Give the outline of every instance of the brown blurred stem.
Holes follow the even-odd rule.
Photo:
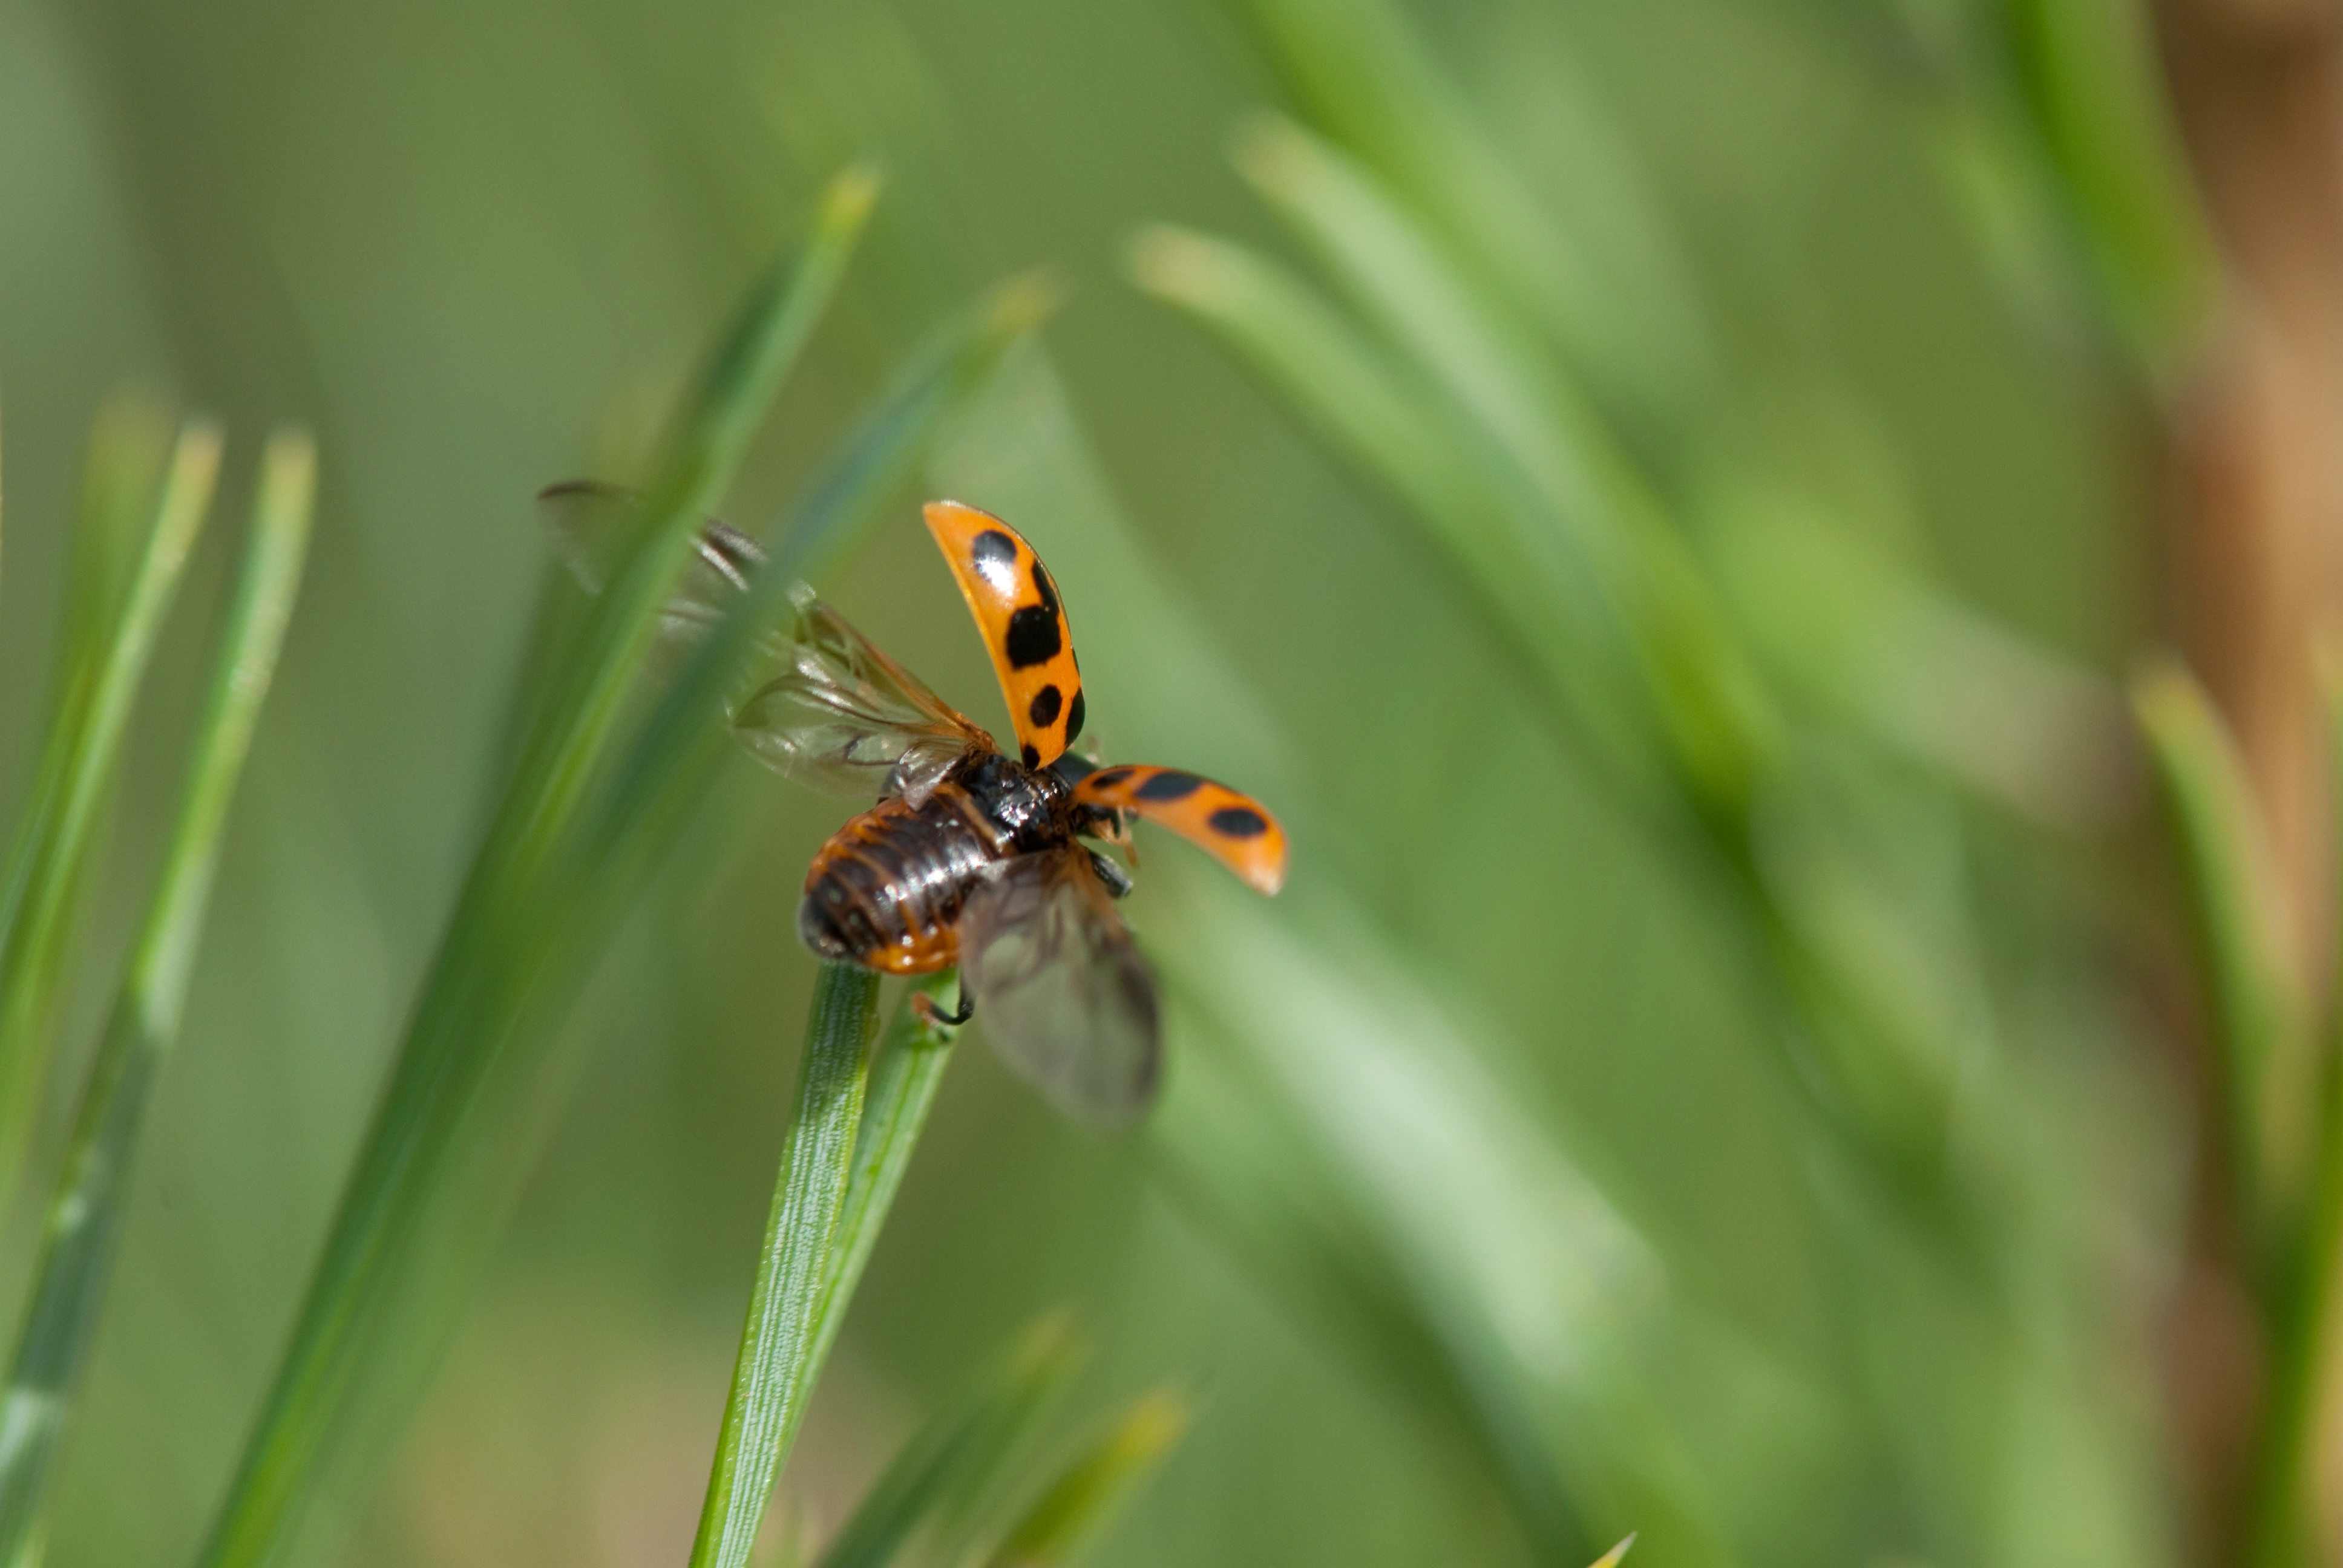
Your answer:
[[[2343,599],[2343,11],[2320,0],[2156,0],[2163,60],[2183,140],[2223,264],[2226,294],[2212,346],[2172,410],[2178,500],[2172,605],[2182,642],[2236,734],[2268,831],[2271,927],[2304,995],[2323,995],[2332,910],[2325,752],[2313,648]],[[2274,1568],[2307,1561],[2304,1530],[2317,1503],[2310,1478],[2328,1403],[2322,1334],[2336,1212],[2324,1171],[2295,1244],[2261,1285],[2267,1338],[2259,1412],[2242,1456],[2210,1440],[2193,1457],[2214,1500],[2241,1458],[2248,1468],[2232,1527],[2219,1522],[2230,1510],[2213,1502],[2215,1556]]]

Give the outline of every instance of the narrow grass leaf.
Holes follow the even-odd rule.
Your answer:
[[[909,1442],[873,1486],[820,1560],[819,1568],[886,1568],[923,1525],[976,1503],[995,1486],[1044,1410],[1071,1379],[1080,1358],[1076,1339],[1062,1321],[1041,1323],[970,1396],[937,1416]]]
[[[954,1030],[926,1017],[910,1000],[919,994],[939,1001],[956,987],[956,971],[949,970],[918,980],[899,1004],[873,1057],[836,1238],[828,1261],[816,1314],[812,1363],[819,1368],[836,1337],[910,1160],[952,1054]]]
[[[20,869],[12,866],[0,939],[0,1193],[13,1184],[23,1157],[28,1093],[46,1058],[46,1029],[69,946],[71,916],[88,869],[93,832],[110,785],[134,704],[187,558],[208,509],[219,463],[221,438],[216,424],[198,418],[184,426],[172,455],[141,553],[120,602],[91,651],[103,648],[89,668],[85,699],[65,704],[55,717],[68,727],[56,737],[64,752],[18,846]],[[70,648],[63,655],[68,666],[81,662]],[[105,528],[103,515],[84,521]],[[92,583],[88,592],[102,596],[103,584]]]
[[[1776,745],[1767,695],[1713,601],[1703,575],[1629,456],[1596,410],[1417,218],[1353,160],[1292,125],[1263,116],[1238,139],[1237,164],[1264,198],[1313,249],[1339,283],[1455,406],[1445,429],[1461,432],[1530,508],[1513,541],[1522,563],[1553,580],[1591,578],[1598,594],[1556,597],[1547,614],[1623,618],[1643,663],[1655,712],[1671,738],[1680,765],[1700,796],[1730,816],[1745,809]]]
[[[1007,351],[1040,320],[1052,303],[1049,292],[1032,279],[1018,279],[1000,289],[983,307],[943,331],[920,352],[839,450],[776,539],[740,601],[691,656],[620,754],[541,897],[541,918],[531,923],[537,939],[562,962],[575,962],[584,934],[598,927],[697,789],[728,754],[713,718],[721,714],[753,643],[786,613],[798,581],[827,573],[887,497],[915,470],[930,443],[957,408],[992,376]]]
[[[2202,956],[2220,1063],[2217,1078],[2228,1153],[2250,1218],[2254,1242],[2267,1264],[2285,1189],[2301,1177],[2308,1129],[2289,1124],[2308,1101],[2297,1079],[2307,1055],[2298,1038],[2305,1009],[2293,991],[2276,946],[2271,890],[2256,809],[2233,745],[2207,693],[2177,663],[2148,668],[2133,682],[2133,703],[2158,779],[2183,875],[2190,918]]]
[[[1637,1536],[1632,1532],[1593,1564],[1591,1568],[1616,1568],[1634,1543]]]
[[[20,960],[25,904],[55,848],[56,817],[79,759],[90,699],[114,643],[114,630],[128,574],[152,524],[154,503],[172,439],[168,422],[141,400],[117,396],[102,407],[92,429],[74,531],[61,622],[45,711],[41,756],[16,826],[0,889],[0,975],[10,974]]]
[[[1371,166],[1439,223],[1574,364],[1585,367],[1604,401],[1652,427],[1672,423],[1689,390],[1708,374],[1682,259],[1668,242],[1626,147],[1558,54],[1540,60],[1542,110],[1564,121],[1564,190],[1534,188],[1513,151],[1455,85],[1405,10],[1387,0],[1243,0],[1242,6],[1311,120]]]
[[[878,974],[856,964],[824,964],[810,1007],[797,1109],[784,1145],[776,1191],[694,1547],[691,1568],[739,1568],[747,1563],[777,1474],[810,1396],[817,1368],[815,1332],[832,1243],[846,1197],[877,1020]]]
[[[987,1568],[1051,1568],[1072,1562],[1107,1526],[1160,1466],[1193,1422],[1194,1409],[1189,1397],[1167,1386],[1141,1396],[1102,1438],[1075,1458],[1035,1502],[987,1561]]]
[[[1544,712],[1586,746],[1592,759],[1622,782],[1622,798],[1642,799],[1657,760],[1638,717],[1619,700],[1626,656],[1623,629],[1604,610],[1598,586],[1573,561],[1524,548],[1514,506],[1468,456],[1470,443],[1451,434],[1448,409],[1306,285],[1242,246],[1161,225],[1143,231],[1133,244],[1130,267],[1138,285],[1193,317],[1295,407],[1342,457],[1392,491],[1413,513],[1444,566],[1485,612],[1482,618],[1518,668],[1529,675]]]
[[[305,434],[277,435],[266,450],[243,576],[226,627],[167,856],[123,987],[92,1068],[45,1226],[27,1311],[0,1399],[0,1563],[35,1562],[46,1483],[99,1316],[148,1093],[176,1036],[227,816],[297,597],[309,528],[315,464],[313,447]]]
[[[1997,25],[2026,116],[2071,215],[2071,230],[2085,246],[2085,264],[2116,333],[2151,376],[2177,372],[2213,301],[2216,267],[2207,235],[2191,199],[2187,164],[2165,100],[2147,17],[2126,5],[2021,0],[2003,10]]]
[[[2245,1562],[2248,1568],[2291,1568],[2304,1559],[2303,1546],[2317,1504],[2313,1449],[2328,1375],[2339,1268],[2343,1268],[2343,1017],[2333,999],[2343,985],[2330,975],[2326,1043],[2310,1154],[2310,1189],[2298,1225],[2287,1239],[2275,1269],[2268,1316],[2268,1394],[2261,1402],[2248,1473]],[[2343,845],[2343,644],[2330,638],[2319,652],[2329,771],[2331,831]]]
[[[357,1368],[366,1332],[390,1283],[458,1132],[497,1060],[519,1033],[527,1006],[558,946],[538,929],[565,913],[547,862],[577,859],[561,853],[580,799],[610,743],[627,679],[651,635],[659,607],[707,506],[728,484],[748,438],[839,280],[869,212],[874,191],[868,176],[850,172],[827,192],[806,246],[752,289],[681,417],[649,503],[651,520],[592,614],[569,673],[538,716],[514,715],[532,737],[505,789],[425,981],[380,1104],[354,1168],[277,1376],[200,1560],[208,1568],[246,1568],[269,1559],[310,1487]]]

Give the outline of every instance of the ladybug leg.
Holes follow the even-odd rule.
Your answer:
[[[932,997],[924,991],[915,993],[911,1002],[914,1012],[923,1021],[935,1027],[955,1027],[967,1023],[973,1016],[973,1000],[966,989],[961,987],[956,1012],[943,1013],[937,1006]]]

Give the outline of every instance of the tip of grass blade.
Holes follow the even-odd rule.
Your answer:
[[[1192,305],[1211,299],[1222,291],[1217,286],[1224,246],[1192,231],[1172,225],[1145,225],[1132,235],[1126,250],[1126,269],[1132,281],[1143,290],[1175,304]]]
[[[1593,1564],[1591,1568],[1615,1568],[1636,1541],[1639,1533],[1632,1532]]]
[[[1228,156],[1237,171],[1259,190],[1275,190],[1290,185],[1302,171],[1312,147],[1305,132],[1285,117],[1265,110],[1242,116],[1228,136]]]
[[[2201,690],[2194,678],[2177,658],[2162,652],[2145,657],[2137,667],[2128,686],[2134,710],[2150,733],[2166,733],[2172,726],[2194,723],[2203,706]]]
[[[850,165],[833,178],[824,191],[815,226],[824,231],[851,233],[859,230],[868,218],[884,187],[885,176],[876,158],[865,158]]]
[[[1070,1562],[1107,1523],[1166,1457],[1193,1422],[1196,1403],[1187,1392],[1167,1385],[1151,1391],[1133,1402],[1103,1438],[1075,1457],[1014,1527],[989,1562],[988,1568],[1052,1568]]]
[[[1043,269],[1014,276],[997,288],[986,306],[985,321],[989,333],[1003,338],[1013,337],[1035,329],[1061,305],[1067,293],[1064,286],[1055,276]]]

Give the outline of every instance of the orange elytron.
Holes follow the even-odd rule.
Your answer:
[[[1283,829],[1257,801],[1192,773],[1161,767],[1097,766],[1068,751],[1083,729],[1087,707],[1067,616],[1054,580],[1026,540],[999,518],[954,501],[934,501],[923,512],[984,638],[1009,707],[1020,752],[1014,758],[801,586],[790,634],[769,644],[765,675],[730,711],[734,735],[758,759],[799,782],[879,801],[837,831],[813,858],[799,913],[800,937],[819,955],[904,976],[960,966],[961,1003],[953,1023],[980,1010],[997,1051],[1064,1108],[1095,1122],[1125,1123],[1144,1110],[1156,1086],[1161,1045],[1153,978],[1113,903],[1132,887],[1128,872],[1081,839],[1127,844],[1132,818],[1154,821],[1198,845],[1261,892],[1274,895],[1285,876]],[[665,617],[669,633],[689,638],[722,615],[763,557],[747,538],[714,521],[702,529],[696,563]],[[598,561],[639,504],[628,491],[576,482],[545,491],[549,518],[588,587],[598,587]]]

